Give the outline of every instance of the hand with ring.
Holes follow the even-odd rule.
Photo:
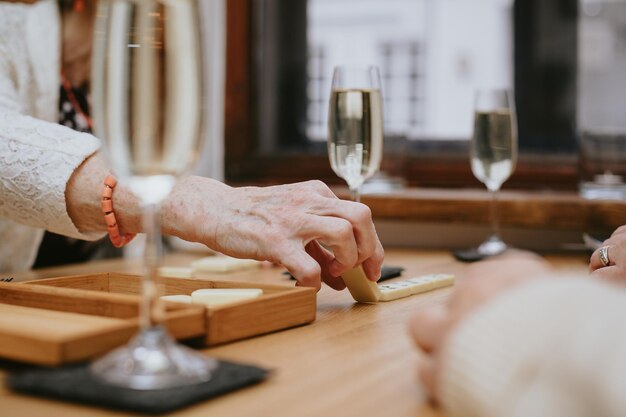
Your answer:
[[[626,284],[626,226],[621,226],[612,234],[610,238],[604,241],[601,247],[597,249],[592,253],[589,264],[589,267],[592,277],[608,281],[619,283]]]

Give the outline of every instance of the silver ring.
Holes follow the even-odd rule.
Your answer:
[[[608,253],[609,246],[604,246],[599,248],[599,256],[600,260],[604,267],[609,266],[610,264],[610,259]]]

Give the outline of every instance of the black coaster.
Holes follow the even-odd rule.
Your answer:
[[[8,376],[6,385],[18,392],[61,399],[80,403],[149,414],[158,414],[165,413],[245,387],[258,383],[267,378],[269,371],[255,366],[220,361],[218,367],[214,372],[211,380],[201,384],[154,390],[135,390],[104,384],[91,375],[86,364],[75,366],[51,369],[38,369]]]
[[[394,278],[401,276],[404,271],[404,268],[402,267],[386,265],[383,265],[381,269],[381,276],[378,281],[379,282]]]
[[[479,261],[488,257],[488,255],[480,254],[477,249],[462,249],[453,251],[453,255],[457,260],[465,262],[474,262]]]
[[[389,266],[383,265],[381,269],[381,276],[378,281],[379,282],[400,276],[404,270],[404,267],[393,266]],[[287,275],[292,280],[296,280],[287,270],[283,274]]]

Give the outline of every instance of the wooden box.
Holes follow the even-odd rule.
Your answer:
[[[127,341],[137,329],[137,320],[142,281],[140,276],[112,273],[51,278],[21,283],[0,283],[0,356],[21,361],[52,365],[90,358]],[[203,306],[182,304],[170,302],[166,303],[165,324],[173,335],[179,339],[202,337],[206,347],[309,323],[316,318],[316,293],[314,289],[248,282],[220,281],[198,278],[162,278],[162,294],[191,294],[195,289],[210,288],[262,288],[264,294],[257,298],[208,309]]]

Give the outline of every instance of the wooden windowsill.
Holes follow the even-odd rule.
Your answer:
[[[603,200],[584,200],[575,192],[562,191],[556,192],[507,190],[498,193],[497,207],[501,226],[523,228],[609,232],[626,223],[626,202]],[[490,217],[490,196],[487,191],[468,189],[423,189],[411,188],[388,194],[371,194],[362,196],[362,202],[370,207],[375,219],[463,224],[488,224]],[[336,188],[338,195],[347,198],[346,189]]]

